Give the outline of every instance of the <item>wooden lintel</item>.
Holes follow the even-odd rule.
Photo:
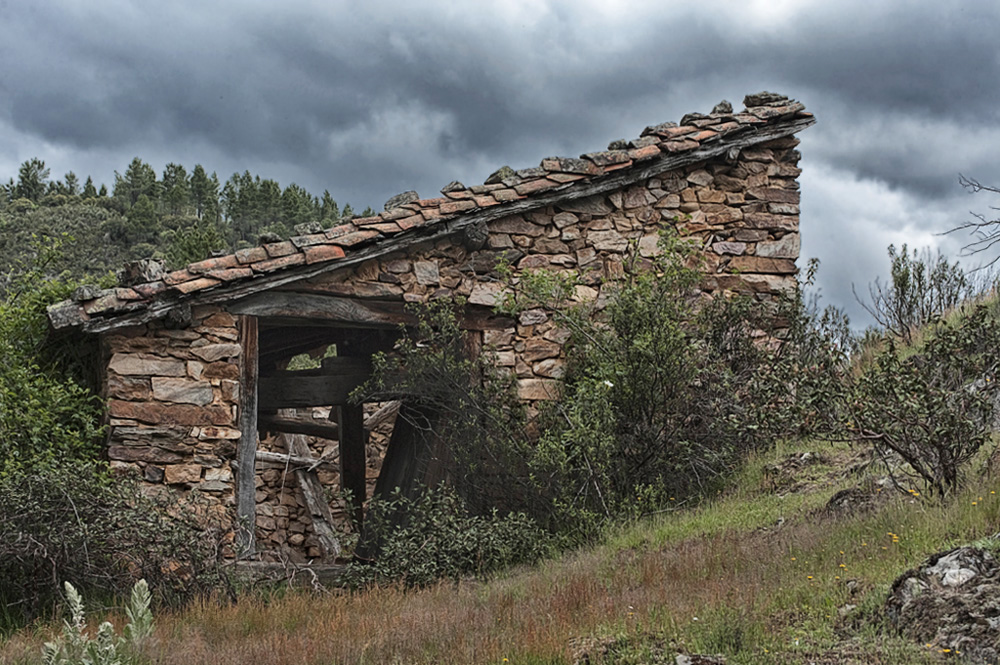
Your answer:
[[[370,301],[311,293],[303,293],[284,291],[268,291],[255,294],[229,307],[230,312],[272,318],[289,318],[313,321],[328,321],[344,325],[371,327],[397,327],[401,324],[412,325],[416,324],[416,317],[405,310],[403,302]]]
[[[303,371],[283,371],[259,379],[259,408],[263,411],[272,411],[278,409],[348,404],[350,393],[369,378],[368,374],[339,374],[326,372],[322,370],[307,370]]]

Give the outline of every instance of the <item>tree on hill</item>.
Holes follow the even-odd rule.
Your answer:
[[[23,198],[37,203],[45,193],[50,171],[43,160],[37,158],[33,158],[20,165],[18,181],[13,192],[13,199]]]

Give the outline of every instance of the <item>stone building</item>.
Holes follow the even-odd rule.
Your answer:
[[[576,271],[584,282],[576,297],[595,298],[619,275],[629,251],[652,257],[661,227],[670,226],[699,243],[704,255],[706,292],[751,292],[764,299],[794,284],[799,247],[798,132],[815,122],[800,103],[775,94],[748,95],[739,113],[723,102],[709,114],[689,114],[679,122],[647,127],[638,139],[613,141],[608,149],[574,158],[550,157],[531,169],[500,169],[482,185],[447,184],[438,197],[422,198],[411,192],[392,198],[380,214],[208,259],[165,274],[148,261],[129,266],[119,287],[100,291],[85,289],[48,310],[53,329],[99,336],[109,428],[107,454],[113,466],[134,468],[148,485],[199,491],[217,517],[229,524],[241,554],[276,552],[299,558],[335,558],[339,553],[336,525],[350,512],[360,519],[364,498],[416,480],[407,426],[394,413],[408,404],[351,405],[346,395],[367,377],[372,353],[393,348],[399,324],[409,322],[406,303],[460,297],[467,299],[462,325],[472,349],[489,348],[497,363],[515,372],[522,400],[549,400],[557,395],[566,335],[541,311],[515,322],[492,312],[502,287],[493,268],[502,257],[518,270]],[[288,360],[302,353],[319,353],[335,344],[336,354],[314,369],[288,370]],[[353,505],[330,502],[328,490],[350,489]]]

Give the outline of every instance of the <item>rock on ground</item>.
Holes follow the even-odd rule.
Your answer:
[[[993,663],[1000,661],[1000,562],[986,549],[966,546],[933,555],[920,566],[905,573],[895,581],[885,607],[887,620],[904,635],[937,648],[959,652],[966,662]]]

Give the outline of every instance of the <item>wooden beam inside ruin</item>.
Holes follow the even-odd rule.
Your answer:
[[[368,435],[364,421],[363,405],[342,405],[336,408],[338,423],[341,434],[339,443],[341,484],[344,490],[349,492],[356,525],[360,528],[363,522],[363,505],[366,499],[366,450]]]
[[[355,359],[330,358],[325,360],[337,361],[348,360],[352,363],[335,362],[318,369],[294,371],[280,371],[260,378],[259,394],[259,406],[262,411],[273,411],[279,409],[348,404],[351,392],[369,379],[371,366],[359,364]]]

